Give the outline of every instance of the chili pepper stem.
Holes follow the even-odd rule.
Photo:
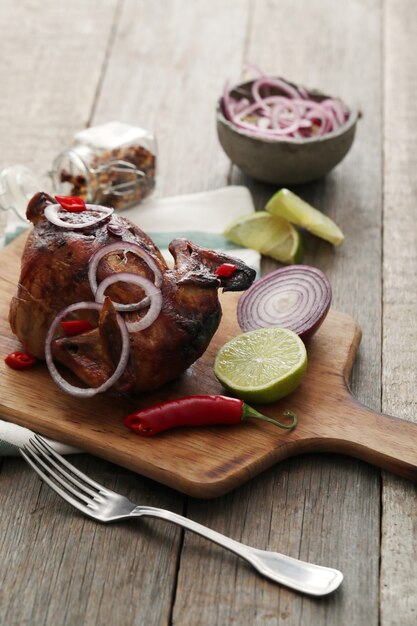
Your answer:
[[[291,417],[292,420],[290,424],[284,424],[260,413],[250,406],[243,402],[242,411],[242,421],[250,418],[254,418],[271,423],[279,427],[284,429],[289,430],[293,429],[297,425],[298,419],[297,415],[292,411],[288,410],[282,413],[285,416]]]

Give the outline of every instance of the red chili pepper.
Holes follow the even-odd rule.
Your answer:
[[[297,422],[297,416],[289,410],[283,414],[292,417],[292,424],[286,425],[259,413],[240,399],[217,395],[199,395],[181,398],[142,409],[124,418],[124,425],[135,433],[146,436],[151,436],[169,429],[182,426],[204,426],[218,424],[237,424],[252,417],[266,421],[285,429],[293,429]]]
[[[220,277],[228,278],[232,276],[236,271],[238,269],[236,265],[229,263],[224,263],[218,267],[216,271],[216,275]]]
[[[36,363],[36,359],[32,356],[22,351],[16,351],[6,356],[5,361],[6,364],[13,369],[18,370],[27,370],[33,367]]]
[[[55,198],[64,210],[72,212],[82,212],[86,210],[86,205],[83,199],[79,197],[75,196],[55,196]]]
[[[87,320],[71,320],[69,321],[64,321],[60,323],[60,324],[64,331],[67,336],[75,336],[91,330],[94,328],[91,323]]]

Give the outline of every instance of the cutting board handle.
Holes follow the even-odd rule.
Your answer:
[[[326,438],[329,451],[347,454],[373,464],[410,480],[417,481],[417,424],[398,418],[377,412],[363,405],[349,392],[349,399],[343,403],[343,420],[338,420],[338,424],[333,433],[329,432]]]

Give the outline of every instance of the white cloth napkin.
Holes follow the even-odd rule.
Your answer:
[[[251,195],[247,188],[242,186],[230,186],[211,191],[163,198],[151,198],[139,205],[118,213],[135,223],[150,236],[168,260],[172,260],[167,248],[170,242],[177,237],[186,238],[199,245],[216,250],[222,250],[226,253],[239,258],[258,271],[260,263],[260,254],[253,250],[239,247],[227,240],[222,234],[227,225],[233,220],[254,211],[254,207]]]
[[[33,432],[28,429],[0,419],[0,456],[12,456],[18,454],[18,449],[28,442],[33,435]],[[73,447],[53,441],[48,439],[48,441],[59,454],[68,454],[80,452],[79,450]]]
[[[231,256],[236,256],[258,271],[261,257],[257,252],[236,246],[227,241],[221,234],[229,222],[254,210],[252,198],[247,188],[240,186],[230,186],[216,190],[172,197],[160,198],[156,197],[149,199],[141,204],[119,213],[128,218],[151,236],[169,262],[170,255],[167,249],[169,242],[176,237],[184,237],[200,245],[210,248],[224,251]],[[18,454],[18,448],[24,444],[32,434],[30,430],[0,419],[0,456],[13,455]],[[22,231],[25,225],[10,212],[6,233],[6,243]],[[76,449],[56,442],[52,442],[57,451],[62,454],[76,452]]]

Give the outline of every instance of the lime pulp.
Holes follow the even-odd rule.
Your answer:
[[[301,262],[303,255],[303,248],[301,236],[295,227],[286,219],[274,216],[265,211],[257,211],[237,219],[230,223],[226,228],[223,233],[226,238],[238,245],[253,249],[280,262],[289,264]]]
[[[266,211],[277,217],[283,218],[296,225],[304,228],[315,235],[337,246],[344,242],[344,237],[343,233],[333,220],[323,213],[310,205],[288,189],[283,188],[271,197],[266,206]]]
[[[307,353],[303,342],[294,332],[285,328],[275,327],[258,329],[241,334],[227,342],[217,353],[214,364],[214,373],[221,383],[236,396],[247,402],[265,404],[274,402],[288,395],[298,387],[304,376],[307,365]]]

